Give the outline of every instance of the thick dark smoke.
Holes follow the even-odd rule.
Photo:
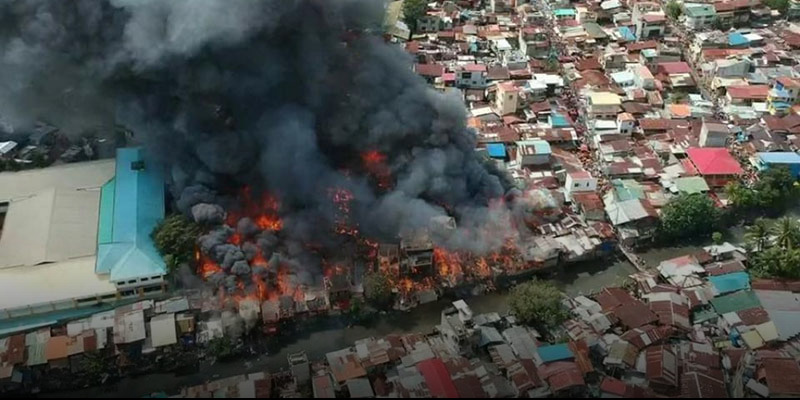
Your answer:
[[[502,234],[481,235],[481,230],[492,220],[499,227],[509,225],[505,206],[489,207],[490,201],[504,198],[509,184],[501,173],[486,165],[475,153],[475,136],[465,127],[465,109],[459,96],[437,93],[412,71],[410,57],[398,46],[386,43],[380,35],[385,4],[378,0],[140,0],[37,1],[27,0],[0,3],[0,43],[2,47],[0,115],[12,124],[23,125],[39,119],[76,127],[110,119],[129,128],[165,169],[179,209],[207,224],[221,224],[224,211],[237,207],[237,191],[246,184],[256,192],[267,191],[279,200],[283,228],[279,233],[261,232],[251,219],[215,229],[200,239],[200,247],[231,274],[249,275],[254,251],[261,249],[266,260],[282,257],[304,267],[317,261],[306,246],[335,250],[343,239],[332,233],[343,217],[341,209],[331,201],[332,190],[343,189],[353,195],[348,218],[364,235],[380,240],[396,238],[400,232],[428,227],[432,218],[452,214],[460,227],[436,239],[453,247],[485,252],[502,244]],[[393,178],[388,188],[380,186],[362,163],[363,153],[374,150],[384,155],[383,166]],[[235,232],[250,243],[239,247],[226,243]],[[219,276],[219,285],[236,286],[230,277]]]

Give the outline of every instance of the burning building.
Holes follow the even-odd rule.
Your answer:
[[[45,114],[57,126],[78,126],[89,121],[60,122],[87,108],[130,129],[149,155],[145,165],[163,170],[176,208],[204,226],[205,234],[198,239],[197,272],[228,300],[254,299],[261,303],[277,301],[279,318],[292,314],[307,304],[306,293],[322,289],[327,270],[345,254],[374,261],[381,242],[395,242],[402,232],[429,232],[401,237],[397,256],[402,275],[436,275],[434,248],[486,255],[501,249],[511,225],[505,199],[511,186],[505,175],[474,153],[476,137],[465,125],[466,114],[460,98],[432,90],[411,70],[412,59],[400,48],[384,41],[375,29],[383,24],[384,2],[371,0],[252,0],[93,1],[12,1],[1,4],[5,28],[0,35],[0,45],[16,50],[0,64],[4,82],[37,82],[36,87],[8,86],[0,97],[0,115],[12,124],[23,125]],[[484,275],[489,261],[446,269],[465,274]],[[76,109],[61,113],[51,99],[70,92]],[[430,221],[458,221],[447,229],[430,231]],[[483,229],[489,222],[505,232]],[[34,101],[39,107],[21,107]]]

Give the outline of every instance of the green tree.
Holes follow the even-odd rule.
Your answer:
[[[417,28],[417,20],[426,14],[427,10],[427,0],[404,0],[403,5],[403,17],[404,21],[408,26],[412,32],[416,32]]]
[[[800,278],[800,249],[785,249],[778,246],[774,246],[754,255],[751,262],[751,270],[756,276],[765,277],[776,277],[794,279]]]
[[[666,5],[665,9],[668,16],[674,20],[677,20],[683,13],[681,5],[675,0],[670,0]]]
[[[364,279],[364,288],[366,300],[374,307],[380,309],[386,308],[392,304],[393,296],[392,290],[393,286],[390,278],[385,272],[373,272],[366,275]]]
[[[170,271],[174,270],[183,263],[189,262],[192,258],[195,250],[196,241],[201,232],[200,227],[195,223],[183,215],[179,214],[174,214],[164,219],[154,230],[152,234],[155,244]]]
[[[529,325],[551,329],[557,327],[569,317],[568,312],[561,302],[563,298],[563,293],[556,288],[552,283],[535,279],[519,285],[512,289],[509,299],[509,304],[511,309],[519,320]]]
[[[746,243],[753,249],[758,252],[760,252],[764,250],[767,244],[769,237],[769,227],[767,221],[762,218],[757,218],[753,225],[748,227],[744,236]]]
[[[757,206],[758,200],[754,191],[744,186],[738,182],[731,182],[726,185],[725,190],[729,201],[732,207],[738,210],[745,211]]]
[[[779,12],[784,13],[787,11],[789,4],[789,0],[764,0],[764,4],[768,6],[771,9],[781,11]]]
[[[800,241],[800,229],[796,220],[790,217],[783,217],[778,220],[773,227],[772,232],[776,238],[775,243],[783,249],[793,249]]]
[[[207,346],[207,350],[208,354],[215,358],[220,359],[224,359],[233,355],[234,353],[234,349],[233,342],[229,338],[225,337],[215,337],[208,342]]]
[[[753,188],[756,193],[758,206],[765,208],[781,210],[785,209],[788,204],[795,199],[798,193],[795,183],[795,179],[787,167],[773,167],[760,174],[759,179],[755,184]]]
[[[722,233],[717,231],[718,232],[713,232],[712,236],[712,240],[715,245],[719,245],[722,244],[723,240],[723,236]]]
[[[662,240],[671,241],[682,238],[689,238],[704,237],[713,231],[718,224],[721,214],[709,197],[702,194],[696,193],[694,194],[682,194],[673,199],[663,208],[658,233]]]

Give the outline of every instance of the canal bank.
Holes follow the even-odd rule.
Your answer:
[[[420,306],[408,312],[394,312],[379,316],[365,325],[349,326],[345,319],[330,318],[314,321],[293,333],[275,338],[268,345],[268,355],[252,356],[239,360],[212,364],[202,363],[197,370],[185,375],[165,374],[151,374],[129,377],[110,385],[57,394],[49,394],[42,397],[141,397],[157,390],[175,394],[183,387],[196,385],[212,379],[258,371],[277,371],[287,368],[287,355],[304,350],[311,360],[322,359],[326,353],[352,345],[355,341],[369,337],[379,337],[394,333],[429,332],[439,323],[441,310],[449,305],[453,299],[445,298],[438,301]],[[612,258],[607,260],[583,262],[571,265],[552,277],[552,281],[569,296],[587,295],[604,287],[621,285],[628,276],[636,271],[633,265],[622,258]],[[662,261],[700,250],[709,243],[656,248],[636,253],[650,266],[655,266]],[[465,299],[475,313],[496,312],[508,312],[507,292],[495,292]],[[726,239],[737,242],[741,240],[742,230],[733,230]]]

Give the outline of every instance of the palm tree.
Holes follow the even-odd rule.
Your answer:
[[[745,235],[745,239],[750,246],[758,252],[762,251],[767,243],[769,235],[769,228],[766,220],[759,218],[755,220],[753,225],[747,228]]]
[[[773,227],[773,233],[776,237],[776,243],[783,248],[790,249],[797,245],[800,240],[800,228],[798,225],[797,221],[790,217],[784,217],[779,219]]]

